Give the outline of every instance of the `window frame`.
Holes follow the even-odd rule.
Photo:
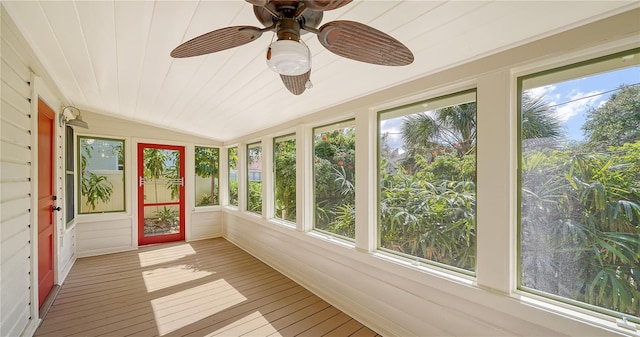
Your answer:
[[[239,146],[232,146],[227,148],[227,192],[226,190],[227,198],[227,205],[238,208],[240,203],[239,186],[239,175],[238,177],[240,160],[239,153]],[[231,182],[236,181],[236,196],[235,203],[232,203],[233,199],[232,198]],[[232,162],[234,163],[235,169],[235,180],[231,180],[232,171],[231,166]],[[232,161],[231,152],[235,149],[236,155],[236,160]]]
[[[564,62],[554,63],[550,62],[537,68],[512,73],[512,78],[515,84],[514,92],[516,121],[515,132],[516,143],[515,150],[515,184],[514,188],[515,198],[513,207],[514,213],[515,244],[513,251],[513,259],[515,274],[515,281],[513,286],[512,295],[517,295],[535,301],[539,301],[545,306],[549,304],[566,308],[574,312],[607,320],[611,318],[633,322],[637,324],[640,323],[640,319],[623,313],[570,298],[550,293],[529,287],[522,286],[522,225],[522,176],[521,163],[523,154],[522,123],[522,93],[529,88],[536,88],[540,86],[548,85],[595,75],[625,68],[612,66],[616,59],[629,55],[640,53],[640,47],[620,48],[616,51],[606,50],[596,55],[590,54],[577,60],[566,58]],[[540,81],[525,86],[522,82],[540,77]],[[589,67],[599,63],[605,63],[597,71]],[[549,76],[554,74],[557,76],[552,80]]]
[[[311,173],[310,182],[311,206],[313,210],[310,215],[311,217],[310,231],[318,233],[327,236],[332,239],[336,239],[346,243],[353,244],[356,242],[355,235],[355,227],[354,230],[354,237],[352,238],[343,235],[337,234],[327,230],[320,229],[316,227],[316,178],[315,151],[316,142],[315,144],[316,133],[336,130],[341,128],[341,126],[352,128],[356,134],[353,138],[357,138],[357,121],[355,116],[336,121],[318,125],[311,128],[310,137],[311,137],[310,146]],[[355,211],[356,201],[354,201],[354,213]],[[354,172],[354,179],[355,181],[356,175]],[[354,164],[354,170],[355,172],[355,162]],[[354,154],[356,150],[354,147]]]
[[[382,254],[418,265],[424,265],[441,270],[456,276],[476,279],[478,266],[478,245],[477,241],[478,231],[478,142],[478,86],[469,87],[465,86],[434,95],[421,98],[408,103],[404,102],[394,106],[386,107],[376,112],[375,140],[376,144],[375,148],[376,164],[377,170],[375,175],[376,197],[375,210],[376,214],[375,223],[375,250]],[[474,270],[469,270],[424,258],[386,248],[381,246],[381,234],[380,230],[381,216],[382,189],[380,168],[381,162],[382,137],[381,126],[382,121],[411,115],[426,111],[426,106],[433,103],[437,103],[435,107],[429,106],[427,111],[454,106],[450,102],[468,95],[474,95],[473,101],[456,104],[458,105],[472,102],[476,104],[476,136],[474,140],[476,150],[474,155],[475,167],[475,175],[474,179],[475,187],[475,204],[473,208],[476,238],[475,261]],[[393,116],[382,120],[383,114],[388,114]]]
[[[127,153],[126,149],[127,144],[127,140],[123,138],[103,136],[94,136],[84,134],[86,135],[77,135],[76,138],[77,147],[76,151],[77,187],[78,192],[77,194],[78,206],[77,214],[85,216],[97,214],[118,213],[127,213],[127,173]],[[123,204],[122,209],[117,210],[82,212],[82,199],[83,195],[82,190],[82,168],[81,170],[82,147],[81,143],[83,139],[90,139],[108,141],[121,142],[122,156],[123,163],[122,164],[122,174]]]
[[[246,163],[246,174],[245,195],[246,205],[245,210],[250,213],[259,215],[263,215],[265,211],[263,208],[264,195],[262,193],[265,182],[264,180],[262,167],[263,165],[263,146],[261,140],[256,142],[246,144],[246,157],[245,155]],[[261,190],[260,197],[260,207],[259,211],[250,210],[250,206],[251,186],[250,182],[255,180],[251,180],[250,170],[251,164],[251,149],[259,149],[260,153],[260,186]]]
[[[273,216],[272,220],[278,223],[283,224],[287,226],[294,227],[296,226],[296,218],[295,216],[293,221],[283,219],[277,215],[276,203],[277,199],[277,168],[276,161],[277,157],[276,148],[276,143],[280,140],[284,141],[293,140],[294,144],[296,165],[297,165],[297,158],[299,149],[297,139],[297,134],[294,132],[288,134],[280,135],[272,137],[272,149],[273,153],[272,160],[273,160],[272,169],[273,196],[272,201],[273,201],[271,207],[273,207]],[[295,174],[294,183],[296,188],[295,193],[294,203],[297,207],[297,200],[299,192],[297,189],[297,181],[299,176],[296,169]],[[296,215],[298,210],[296,206]]]
[[[221,171],[221,148],[214,146],[206,146],[194,145],[194,207],[197,209],[203,209],[209,207],[215,207],[221,205],[221,179],[220,175]],[[195,165],[197,154],[198,148],[201,148],[217,150],[217,172],[218,170],[217,178],[218,182],[217,185],[217,195],[218,193],[217,203],[206,205],[198,205],[197,186],[197,180],[199,175],[195,173]],[[217,177],[211,176],[210,179],[214,179]]]

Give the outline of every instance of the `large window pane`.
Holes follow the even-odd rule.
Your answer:
[[[474,272],[476,263],[476,225],[475,216],[476,194],[475,190],[476,172],[476,91],[468,91],[457,94],[438,98],[381,112],[379,116],[379,249],[414,259],[421,259],[466,272]]]
[[[95,213],[125,211],[124,170],[124,140],[100,138],[81,136],[78,140],[80,175],[79,173],[80,197],[79,213]]]
[[[228,149],[228,184],[229,204],[234,206],[238,206],[238,177],[237,173],[238,153],[238,147],[233,147]]]
[[[640,56],[637,50],[630,52],[520,78],[520,159],[519,288],[597,310],[617,316],[627,315],[630,320],[640,322],[640,220]]]
[[[196,206],[202,206],[219,205],[219,149],[217,148],[195,146],[195,196]]]
[[[314,229],[332,233],[345,238],[355,239],[355,183],[354,179],[355,165],[355,122],[351,120],[327,126],[314,129],[314,181],[315,213]]]
[[[247,206],[248,211],[260,214],[262,213],[262,151],[261,142],[247,145]]]
[[[274,139],[274,175],[275,195],[274,204],[276,218],[292,222],[296,222],[296,146],[295,135],[279,137]]]

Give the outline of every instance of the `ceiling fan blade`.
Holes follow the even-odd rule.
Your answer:
[[[399,66],[411,64],[414,59],[412,52],[403,44],[394,38],[376,29],[361,23],[350,21],[332,21],[320,27],[318,37],[321,44],[330,51],[340,56],[359,61],[373,64],[391,66]]]
[[[244,0],[247,2],[255,6],[263,7],[267,5],[269,2],[269,0]]]
[[[324,11],[333,10],[344,6],[348,4],[353,0],[303,0],[306,7],[317,11]]]
[[[306,88],[306,84],[310,77],[311,70],[303,74],[294,76],[280,75],[282,81],[285,86],[291,93],[295,95],[299,95],[303,93]]]
[[[261,28],[250,26],[233,26],[212,31],[194,38],[181,44],[171,51],[170,55],[175,58],[181,58],[197,56],[217,52],[239,46],[255,40],[263,34]]]

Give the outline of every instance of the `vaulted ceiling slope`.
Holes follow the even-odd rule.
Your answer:
[[[637,1],[407,1],[356,0],[338,9],[324,12],[323,23],[335,20],[349,20],[367,24],[396,38],[413,52],[415,60],[410,66],[384,67],[346,59],[327,51],[313,34],[308,33],[301,36],[312,52],[312,88],[295,97],[283,86],[279,75],[268,69],[265,63],[265,52],[274,34],[266,32],[255,41],[239,47],[198,57],[175,59],[168,54],[179,44],[201,34],[228,26],[260,26],[249,3],[244,1],[3,1],[3,4],[54,81],[69,102],[80,109],[127,119],[223,141],[229,140],[292,120],[426,75],[637,7]]]

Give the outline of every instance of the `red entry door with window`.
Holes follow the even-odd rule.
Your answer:
[[[138,214],[138,245],[185,240],[185,223],[184,216],[185,210],[184,147],[176,146],[139,143],[138,148]]]
[[[54,217],[53,213],[56,209],[54,191],[54,181],[53,177],[54,159],[54,148],[53,143],[54,137],[55,113],[43,101],[39,100],[38,105],[38,208],[37,216],[38,242],[38,284],[39,306],[41,306],[52,289],[54,282]]]

